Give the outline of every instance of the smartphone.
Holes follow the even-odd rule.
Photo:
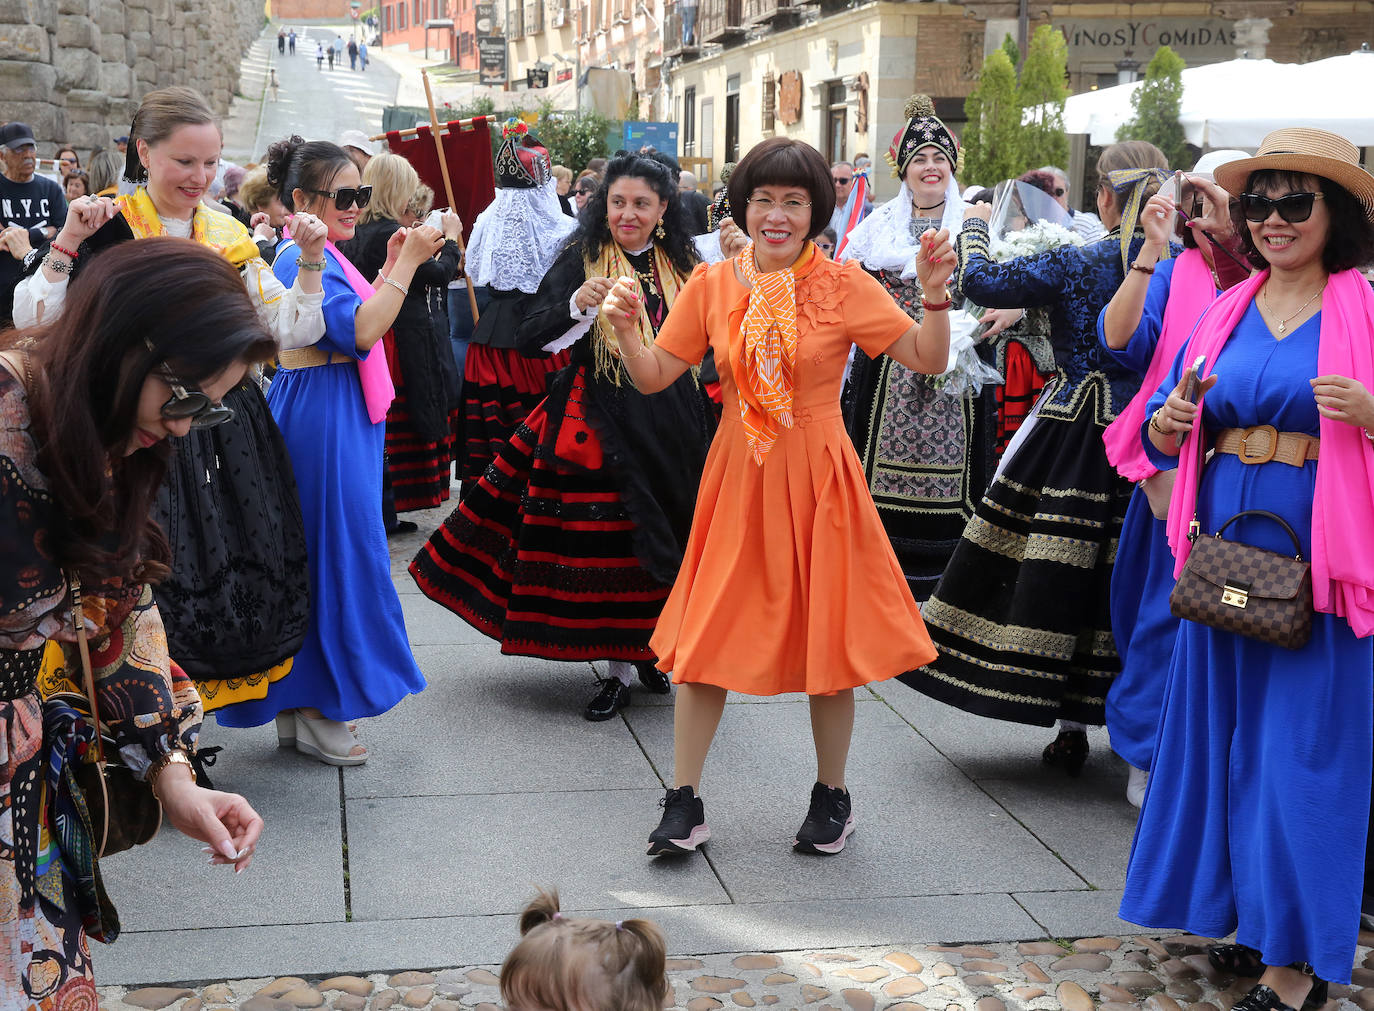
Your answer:
[[[1197,404],[1200,381],[1199,374],[1201,369],[1206,363],[1206,355],[1199,355],[1190,367],[1183,373],[1183,389],[1180,395],[1191,404]],[[1181,449],[1186,437],[1186,433],[1176,436],[1177,448]]]

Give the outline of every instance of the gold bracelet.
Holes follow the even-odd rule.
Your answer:
[[[1160,426],[1158,419],[1159,415],[1162,410],[1162,406],[1150,415],[1149,426],[1150,428],[1162,435],[1170,434]]]
[[[178,749],[174,749],[165,754],[151,764],[148,769],[145,777],[155,797],[160,801],[157,789],[157,782],[163,772],[172,764],[184,764],[190,773],[192,783],[197,782],[194,767],[186,751]]]
[[[626,353],[624,344],[620,344],[622,360],[636,360],[645,356],[648,352],[650,346],[640,342],[638,345],[640,349],[638,354],[630,355]]]

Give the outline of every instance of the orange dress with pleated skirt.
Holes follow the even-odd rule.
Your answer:
[[[930,662],[936,654],[872,500],[840,411],[841,386],[851,341],[873,357],[883,352],[914,323],[856,262],[837,264],[808,248],[812,258],[795,267],[798,341],[793,376],[793,428],[783,428],[760,465],[747,442],[733,368],[719,366],[725,411],[705,464],[684,560],[650,643],[660,667],[678,683],[704,683],[755,696],[795,692],[824,695],[890,678]],[[658,336],[657,346],[689,364],[697,364],[710,346],[718,363],[738,363],[750,289],[737,278],[733,260],[698,268],[680,293]]]

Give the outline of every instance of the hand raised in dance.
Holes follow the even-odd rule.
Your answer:
[[[610,278],[600,277],[593,277],[586,280],[577,290],[574,296],[574,300],[578,310],[584,314],[594,307],[600,306],[610,293],[615,283]]]
[[[727,217],[719,225],[719,241],[723,256],[727,259],[732,258],[740,253],[748,245],[749,237],[738,227],[733,218]]]
[[[301,257],[304,261],[316,263],[323,259],[324,246],[328,238],[328,227],[316,216],[305,213],[297,213],[291,220],[291,234],[297,245]]]
[[[618,279],[605,299],[602,308],[612,328],[624,357],[627,344],[636,345],[639,340],[636,330],[636,321],[639,315],[641,299],[638,283],[634,278],[622,276]],[[629,357],[638,357],[637,346]]]
[[[83,196],[76,199],[69,205],[67,217],[56,240],[59,245],[73,249],[117,214],[118,208],[114,201],[106,197]]]
[[[916,259],[916,272],[925,296],[932,300],[943,292],[954,271],[956,260],[950,235],[948,229],[928,229],[920,238],[919,247]]]

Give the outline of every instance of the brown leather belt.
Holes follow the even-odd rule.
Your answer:
[[[1301,468],[1307,461],[1318,459],[1320,438],[1300,433],[1279,432],[1271,425],[1260,425],[1244,429],[1234,428],[1221,430],[1216,439],[1215,451],[1238,456],[1243,463],[1253,465],[1275,461]]]
[[[325,352],[313,346],[299,349],[283,350],[278,353],[278,366],[289,369],[298,369],[355,362],[354,358],[346,354],[335,352]]]

